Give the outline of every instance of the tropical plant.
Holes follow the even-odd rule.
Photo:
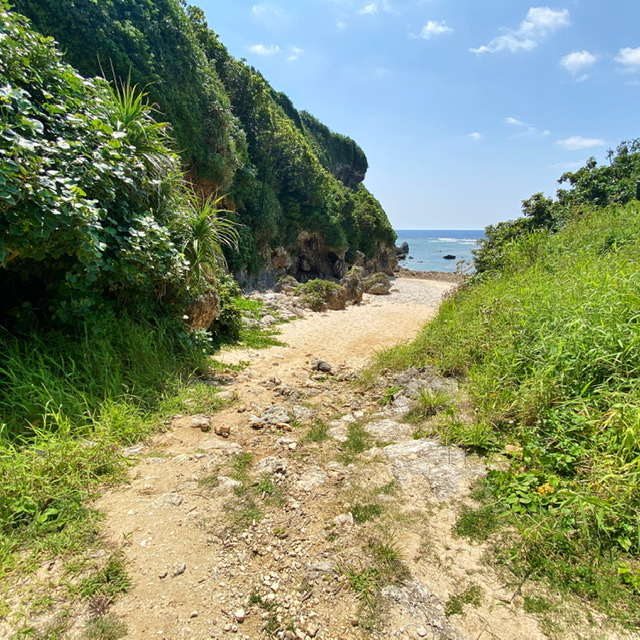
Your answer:
[[[189,264],[188,285],[196,289],[206,284],[212,284],[218,271],[226,266],[223,250],[223,246],[233,249],[237,249],[239,240],[238,225],[232,220],[222,215],[231,213],[218,207],[223,198],[210,195],[203,198],[197,196],[192,190],[187,197],[188,213],[186,218],[187,230],[187,238],[183,251]]]

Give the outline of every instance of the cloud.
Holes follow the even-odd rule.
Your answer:
[[[640,69],[640,47],[636,48],[630,48],[629,47],[620,49],[619,53],[615,60],[627,68],[627,70],[633,70]]]
[[[338,21],[336,24],[336,26],[339,31],[344,31],[347,27],[348,26],[346,22],[342,21]]]
[[[290,54],[287,59],[289,62],[293,62],[297,60],[304,52],[304,50],[295,46],[291,46],[290,49]]]
[[[280,51],[280,47],[277,45],[272,45],[268,47],[262,44],[258,44],[248,47],[249,51],[255,54],[262,56],[270,56],[274,55]]]
[[[475,141],[480,141],[484,140],[484,136],[480,133],[476,131],[469,134],[468,133],[468,137]]]
[[[376,14],[380,12],[389,13],[394,13],[394,12],[390,5],[389,0],[371,0],[361,9],[357,13],[364,15],[372,15]]]
[[[533,50],[551,33],[560,28],[570,26],[570,15],[568,9],[556,10],[545,7],[531,7],[528,12],[526,18],[517,29],[506,29],[504,34],[493,39],[486,45],[469,50],[474,54],[493,53],[505,50],[515,53]]]
[[[568,138],[556,141],[556,144],[568,150],[581,150],[599,146],[604,146],[606,143],[602,138],[586,138],[579,136],[573,136]]]
[[[291,20],[291,16],[279,6],[270,3],[254,4],[251,10],[252,18],[270,30],[281,30],[289,25]]]
[[[586,50],[581,51],[574,51],[564,56],[560,61],[560,66],[574,76],[582,72],[597,61],[597,57]],[[585,79],[584,75],[581,75],[580,80]]]
[[[415,36],[412,34],[409,35],[414,38],[417,37],[424,39],[429,39],[433,36],[437,36],[453,32],[452,28],[446,25],[445,21],[439,21],[429,20],[424,26],[420,32],[419,36]]]
[[[514,134],[510,137],[510,139],[528,137],[545,137],[550,135],[550,131],[546,130],[540,130],[530,124],[510,116],[504,118],[504,123],[510,126],[518,128],[518,133]]]
[[[359,14],[366,15],[372,15],[377,13],[379,9],[377,4],[375,2],[371,2],[373,3],[368,4],[360,10],[358,12]]]

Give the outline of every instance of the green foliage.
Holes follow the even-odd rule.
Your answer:
[[[370,520],[371,520],[382,513],[382,507],[378,504],[364,504],[356,503],[351,509],[350,511],[353,516],[354,520],[357,524],[361,524]]]
[[[379,244],[391,244],[396,238],[380,205],[361,184],[367,169],[367,160],[361,149],[349,138],[333,133],[309,114],[298,112],[286,96],[273,90],[257,70],[231,57],[215,33],[208,28],[201,8],[183,6],[179,0],[121,0],[117,3],[62,0],[16,0],[16,9],[26,14],[40,31],[57,39],[71,64],[86,76],[101,75],[104,67],[113,78],[116,95],[124,84],[142,86],[162,118],[167,120],[190,175],[207,193],[226,193],[224,207],[234,211],[242,226],[240,252],[225,254],[233,272],[257,272],[273,247],[281,245],[295,252],[301,231],[317,233],[328,250],[341,251],[347,249],[352,259],[358,249],[371,258],[379,251]]]
[[[511,551],[519,571],[548,577],[557,585],[589,598],[600,608],[623,620],[630,620],[640,609],[640,601],[631,584],[618,577],[618,562],[635,563],[640,553],[639,521],[640,499],[638,465],[640,455],[640,328],[638,310],[640,294],[637,260],[640,249],[640,205],[636,202],[583,213],[553,235],[534,233],[513,241],[506,254],[510,268],[464,289],[443,303],[439,315],[399,357],[396,366],[434,363],[444,372],[462,377],[474,404],[479,435],[494,451],[499,443],[512,445],[514,452],[506,469],[490,471],[488,482],[498,514],[516,527],[523,540],[521,548]],[[446,441],[468,444],[469,429],[445,420],[440,427]]]
[[[551,234],[557,232],[571,219],[589,212],[593,207],[603,207],[613,204],[625,204],[640,197],[640,140],[622,142],[615,151],[608,151],[609,165],[599,167],[593,157],[577,172],[567,172],[558,180],[559,184],[568,184],[570,189],[558,189],[556,201],[539,193],[522,202],[523,217],[487,227],[484,238],[479,241],[479,248],[474,251],[474,264],[478,275],[494,273],[511,269],[513,265],[508,260],[514,246],[523,238],[531,234]],[[522,254],[522,247],[518,246],[515,250]]]
[[[155,122],[143,97],[127,84],[111,90],[104,81],[86,81],[62,61],[51,42],[31,31],[24,20],[0,5],[0,29],[7,35],[0,42],[0,283],[6,296],[0,323],[13,323],[23,330],[38,320],[74,323],[90,314],[96,317],[117,302],[117,307],[158,308],[158,301],[176,300],[176,284],[184,280],[187,265],[178,248],[173,228],[180,215],[177,186],[180,176],[177,158],[167,149],[165,126]]]
[[[222,199],[209,196],[200,199],[193,192],[188,199],[188,213],[186,219],[186,243],[183,249],[183,253],[189,264],[188,283],[194,290],[215,282],[216,276],[225,266],[225,260],[222,247],[226,246],[233,250],[237,247],[239,236],[235,223],[221,215],[229,211],[216,208]]]
[[[82,580],[78,588],[79,595],[85,599],[91,599],[97,596],[104,598],[107,602],[111,602],[119,595],[127,592],[130,586],[130,580],[127,575],[123,558],[121,554],[112,554],[107,560],[104,566],[99,569],[92,575]]]
[[[342,286],[336,283],[318,278],[297,286],[295,290],[295,295],[300,296],[300,300],[302,304],[314,311],[324,311],[329,309],[331,297],[344,290]]]

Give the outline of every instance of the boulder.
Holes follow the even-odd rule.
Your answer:
[[[363,269],[357,266],[353,266],[346,275],[339,283],[345,288],[347,300],[354,304],[361,303],[364,291],[363,286]]]
[[[380,273],[375,273],[368,277],[363,281],[364,292],[375,295],[386,295],[390,293],[391,283],[389,276],[385,273],[379,272]]]
[[[211,289],[189,304],[185,310],[185,314],[190,330],[194,331],[208,329],[220,313],[220,303],[218,294],[215,289]]]

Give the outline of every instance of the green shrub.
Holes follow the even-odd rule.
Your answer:
[[[332,296],[344,293],[346,299],[346,293],[344,289],[341,285],[330,281],[318,279],[314,279],[295,288],[295,295],[300,296],[301,303],[314,311],[326,311],[329,307]]]

